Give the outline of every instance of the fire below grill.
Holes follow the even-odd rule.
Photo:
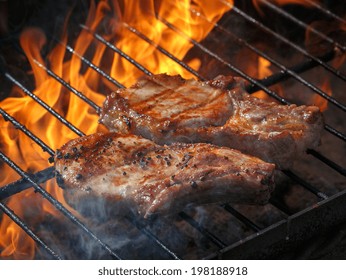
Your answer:
[[[41,49],[42,57],[30,48],[30,43],[22,35],[21,44],[25,52],[25,59],[16,32],[6,33],[2,38],[0,67],[2,83],[0,109],[2,117],[0,155],[2,172],[0,194],[0,207],[3,213],[0,225],[0,258],[73,259],[215,259],[318,258],[346,257],[335,247],[344,248],[346,212],[345,149],[345,97],[342,93],[346,80],[345,69],[345,11],[334,1],[317,1],[302,0],[300,5],[281,6],[274,1],[261,0],[255,1],[257,9],[251,4],[237,1],[216,0],[226,13],[218,21],[193,5],[187,7],[191,17],[211,30],[207,37],[198,39],[169,15],[159,11],[160,4],[142,6],[142,14],[155,21],[152,28],[165,28],[170,36],[167,40],[185,41],[189,48],[184,56],[169,49],[169,44],[164,44],[135,21],[128,21],[122,5],[108,8],[105,1],[97,1],[98,7],[103,5],[104,17],[91,23],[91,12],[86,24],[82,24],[81,15],[88,5],[86,0],[80,7],[76,5],[71,21],[77,21],[78,36],[58,37],[61,31],[47,32],[47,49]],[[152,75],[161,69],[148,67],[147,60],[158,60],[159,58],[176,67],[184,75],[202,80],[212,79],[219,74],[239,76],[246,80],[248,93],[284,104],[317,104],[323,111],[326,123],[321,146],[315,150],[308,150],[306,156],[290,170],[277,171],[277,186],[268,205],[262,206],[229,204],[201,206],[187,209],[177,215],[160,217],[146,221],[134,216],[119,217],[112,214],[112,208],[101,200],[91,202],[77,211],[66,204],[60,190],[56,189],[52,160],[56,147],[41,134],[40,130],[60,130],[69,139],[85,135],[91,119],[89,115],[80,121],[71,119],[66,104],[76,97],[85,107],[85,113],[97,116],[105,94],[128,85],[141,75]],[[37,89],[33,89],[33,81],[27,77],[26,69],[43,75],[49,85],[45,90],[50,90],[56,101],[53,106]],[[134,56],[143,51],[135,45],[133,52],[117,42],[127,36],[152,49],[152,55],[141,60]],[[36,249],[27,253],[27,242],[3,240],[4,232],[17,229],[19,235],[26,236]],[[58,67],[52,63],[60,60],[78,64],[76,72],[66,76],[62,64]],[[96,85],[88,85],[88,93],[84,84],[75,82],[79,75],[96,80]],[[32,150],[19,151],[19,141],[30,140]],[[121,65],[120,70],[116,75],[109,61],[115,56]],[[28,111],[27,102],[38,105],[43,111]],[[169,9],[183,5],[183,1],[167,1]],[[123,14],[123,23],[111,16],[113,11]],[[39,129],[30,126],[29,118],[36,118]],[[37,41],[41,40],[36,29],[30,33]],[[19,96],[11,106],[5,104],[13,96]],[[58,15],[55,21],[56,26],[63,26]],[[53,118],[48,124],[43,114]],[[38,157],[37,146],[45,155]],[[98,10],[91,4],[95,18]],[[97,56],[97,50],[102,50],[103,57]],[[39,83],[40,76],[36,73],[35,82]],[[5,95],[13,87],[12,96]],[[10,172],[17,175],[10,177],[6,177]],[[8,149],[11,145],[15,147],[15,151]],[[14,106],[19,110],[12,114]],[[70,33],[76,33],[75,26]],[[4,122],[10,128],[5,130]],[[41,13],[50,8],[42,8]]]

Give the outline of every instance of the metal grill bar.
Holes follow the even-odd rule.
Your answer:
[[[103,38],[103,37],[96,33],[92,32],[89,28],[84,25],[80,25],[83,29],[87,31],[96,39],[118,54],[125,59],[135,66],[145,74],[151,76],[154,74],[142,65],[126,54],[118,48]]]
[[[286,80],[290,77],[292,77],[285,71],[281,71],[276,73],[259,81],[267,87],[278,83]],[[302,73],[311,69],[317,66],[319,64],[312,60],[308,60],[300,63],[292,67],[288,68],[291,71],[295,73]],[[336,57],[334,56],[336,55],[334,51],[332,51],[318,58],[323,61],[329,61]],[[258,91],[259,89],[254,85],[250,84],[246,89],[249,93],[253,93]]]
[[[267,33],[271,35],[282,42],[283,42],[291,47],[308,58],[314,61],[328,71],[339,77],[344,80],[346,80],[346,77],[342,76],[340,77],[340,71],[332,67],[328,64],[324,62],[320,59],[312,55],[305,50],[299,46],[295,44],[281,35],[272,30],[254,18],[250,16],[238,8],[234,6],[232,6],[232,11],[239,15],[257,27],[261,29]],[[220,1],[227,5],[229,5],[229,3],[228,3],[223,0],[218,0]]]
[[[7,198],[22,191],[32,187],[32,185],[26,178],[22,178],[18,180],[10,183],[0,188],[0,200],[6,199]],[[54,178],[55,174],[55,168],[53,167],[48,167],[48,168],[30,175],[31,179],[35,181],[38,184],[44,183],[50,179]]]
[[[304,180],[289,170],[284,170],[283,173],[295,181],[315,195],[321,199],[324,200],[328,198],[328,196],[314,187],[312,186]]]
[[[344,52],[346,51],[346,46],[342,45],[338,42],[326,35],[321,32],[310,26],[309,26],[302,21],[293,16],[284,10],[267,1],[268,0],[259,0],[259,1],[272,10],[276,12],[282,16],[290,20],[301,27],[305,29],[304,30],[308,29],[313,33],[318,36],[322,39],[331,44],[332,44],[340,49]],[[344,80],[346,77],[342,75]]]
[[[155,243],[169,255],[172,259],[179,260],[181,259],[178,255],[171,250],[156,237],[152,232],[145,228],[141,228],[140,230],[147,236],[152,240],[154,240]]]
[[[43,241],[27,226],[25,222],[20,219],[12,210],[2,203],[0,201],[0,209],[8,216],[19,226],[41,247],[50,255],[55,259],[60,260],[63,258],[59,255],[52,249]]]
[[[279,201],[275,198],[271,197],[269,201],[270,203],[271,204],[283,213],[288,216],[290,216],[294,214],[294,212],[293,212],[285,205],[281,202]]]
[[[217,246],[220,248],[224,248],[228,245],[225,243],[216,236],[210,232],[202,226],[190,216],[184,212],[180,212],[178,215],[201,233],[211,241]]]
[[[317,9],[326,15],[335,19],[345,24],[346,24],[346,20],[344,19],[332,12],[328,9],[326,7],[322,7],[320,4],[310,0],[302,0]]]
[[[243,222],[246,226],[256,232],[258,232],[262,229],[260,227],[243,215],[235,209],[228,204],[225,204],[221,206],[239,220]]]
[[[68,51],[72,54],[77,56],[80,60],[99,74],[101,75],[113,84],[119,88],[124,88],[125,86],[123,85],[118,81],[110,76],[97,66],[83,56],[76,52],[71,46],[63,44],[61,41],[55,38],[52,39],[54,40],[64,47],[65,47],[67,51]]]
[[[72,124],[69,122],[64,118],[48,105],[25,87],[11,75],[10,74],[6,72],[5,75],[6,78],[16,85],[25,93],[33,99],[40,105],[55,117],[61,122],[69,128],[79,136],[83,136],[85,134],[82,132]]]
[[[130,216],[132,217],[127,217],[128,221],[134,225],[136,227],[144,234],[152,240],[165,252],[173,259],[180,260],[181,258],[175,253],[171,250],[154,234],[148,229],[146,227],[145,223],[139,221],[135,216]]]
[[[99,113],[101,108],[95,103],[90,99],[84,95],[84,94],[73,87],[67,82],[45,66],[37,61],[36,59],[32,60],[49,75],[73,93],[90,106],[95,109],[96,112]]]
[[[115,259],[121,259],[118,254],[113,251],[109,246],[102,241],[91,231],[78,219],[70,212],[59,202],[54,198],[46,191],[41,187],[25,172],[10,159],[0,151],[0,158],[21,176],[31,183],[35,190],[39,193],[46,199],[58,210],[63,214],[71,221],[81,229],[95,241]]]
[[[0,114],[4,117],[5,121],[9,121],[13,124],[16,129],[20,129],[22,131],[30,138],[35,142],[42,148],[44,152],[48,152],[52,157],[54,155],[54,151],[46,144],[39,138],[35,135],[23,125],[1,108],[0,109]]]
[[[133,27],[127,24],[128,23],[123,23],[124,26],[130,31],[136,35],[140,38],[148,43],[153,46],[162,53],[174,61],[182,67],[187,70],[198,78],[203,81],[207,80],[196,71],[188,65],[169,52],[168,51],[157,44],[142,33]]]
[[[317,158],[321,161],[326,164],[332,168],[336,171],[340,173],[341,175],[346,176],[346,169],[337,164],[331,160],[325,157],[325,156],[314,150],[309,149],[308,148],[307,153],[312,155]]]
[[[345,134],[340,132],[334,128],[330,126],[327,124],[325,124],[324,128],[329,132],[340,139],[344,141],[346,141],[346,136]]]

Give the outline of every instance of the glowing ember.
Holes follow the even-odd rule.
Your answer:
[[[21,35],[20,42],[31,65],[36,87],[33,93],[86,134],[90,134],[102,129],[98,124],[98,114],[77,96],[69,92],[60,84],[46,73],[38,63],[49,66],[52,71],[94,102],[100,106],[104,100],[104,96],[116,87],[91,69],[83,71],[82,62],[78,55],[90,57],[92,52],[91,62],[108,70],[110,75],[126,86],[130,85],[143,73],[118,54],[110,52],[105,45],[95,40],[90,32],[100,32],[101,27],[106,27],[106,34],[101,35],[153,73],[180,74],[187,79],[192,75],[169,58],[157,50],[156,43],[181,60],[192,47],[192,43],[179,36],[158,19],[164,18],[196,41],[201,41],[210,31],[217,20],[232,7],[233,1],[229,0],[226,4],[220,1],[189,0],[171,1],[114,1],[99,1],[97,7],[92,0],[85,25],[89,31],[83,29],[72,47],[79,54],[71,57],[68,61],[64,60],[66,49],[59,43],[44,60],[39,53],[46,42],[45,34],[37,28],[26,29]],[[18,88],[14,87],[11,96],[0,103],[0,107],[24,125],[53,149],[78,136],[65,126],[29,97],[24,95]],[[1,135],[2,151],[16,161],[23,170],[33,172],[41,170],[49,166],[48,159],[49,155],[42,152],[42,149],[22,133],[18,132],[10,123],[1,119]],[[3,215],[0,226],[0,258],[30,259],[35,257],[35,243],[11,219]],[[39,224],[45,214],[58,215],[52,206],[30,189],[10,198],[6,204],[20,217],[30,215],[36,218],[35,223]],[[6,166],[1,166],[0,186],[18,179],[18,175]],[[44,186],[54,196],[66,206],[62,191],[52,180]],[[129,25],[147,36],[154,44],[149,44],[125,27]],[[189,61],[189,66],[197,70],[200,65],[200,60]],[[207,22],[201,17],[197,17],[193,10],[204,15],[211,22]],[[67,33],[61,41],[66,44]],[[102,84],[103,91],[99,92]]]

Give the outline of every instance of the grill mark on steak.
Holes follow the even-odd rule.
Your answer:
[[[72,140],[56,151],[55,162],[57,183],[65,189],[65,194],[74,201],[82,201],[86,197],[102,197],[114,204],[120,204],[122,209],[131,209],[146,217],[156,213],[176,213],[191,204],[232,202],[266,204],[274,187],[273,179],[274,165],[232,149],[202,143],[198,144],[188,144],[178,143],[167,146],[161,146],[149,140],[133,135],[123,135],[115,133],[97,133]]]
[[[238,149],[242,152],[256,156],[266,161],[274,163],[281,169],[287,169],[292,165],[293,161],[308,149],[312,149],[318,146],[323,128],[323,119],[318,107],[312,106],[281,105],[256,98],[244,92],[242,85],[244,81],[239,78],[220,76],[213,80],[205,82],[183,79],[179,76],[169,76],[165,74],[161,74],[143,78],[133,86],[127,89],[120,89],[108,96],[104,103],[100,117],[100,122],[107,126],[111,131],[136,134],[149,139],[159,144],[171,144],[175,142],[195,143],[204,142]],[[148,99],[151,103],[150,110],[145,111],[140,109]],[[122,119],[124,115],[131,125],[126,124]],[[164,93],[162,98],[161,93],[164,88]],[[166,93],[170,88],[171,94]]]

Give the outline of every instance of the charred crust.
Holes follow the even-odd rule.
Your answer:
[[[137,158],[138,157],[142,157],[144,154],[144,153],[140,151],[136,153]]]
[[[125,123],[129,130],[130,128],[131,130],[131,122],[129,118],[127,116],[123,115],[122,116],[123,122]]]
[[[171,164],[171,162],[168,156],[166,156],[165,158],[164,156],[165,163],[166,161],[167,166],[170,166]]]
[[[70,159],[71,157],[70,153],[66,153],[63,157],[65,159]]]
[[[149,162],[148,162],[144,157],[140,159],[139,162],[140,167],[143,168],[147,166]]]
[[[190,184],[191,187],[195,189],[196,187],[197,189],[198,185],[195,181],[191,181]]]

